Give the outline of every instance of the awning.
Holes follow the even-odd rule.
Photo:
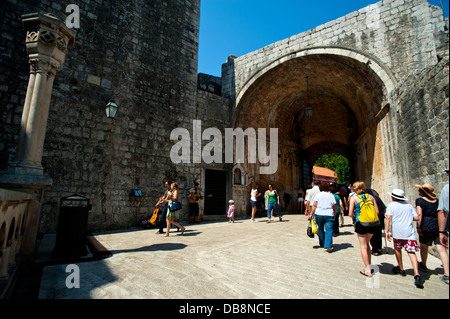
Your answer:
[[[333,183],[337,183],[337,179],[328,178],[324,177],[321,177],[313,176],[313,180],[321,181],[326,182]]]

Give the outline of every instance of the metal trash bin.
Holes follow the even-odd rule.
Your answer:
[[[75,194],[67,197],[61,198],[57,231],[55,246],[52,254],[52,258],[74,258],[86,256],[88,254],[87,249],[87,238],[88,212],[92,207],[89,203],[89,199],[79,195]]]

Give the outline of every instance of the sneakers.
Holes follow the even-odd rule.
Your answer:
[[[448,276],[443,275],[439,277],[441,281],[442,281],[447,284],[449,284],[449,276]]]
[[[420,271],[424,271],[422,272],[428,273],[428,268],[421,263],[423,262],[419,262],[418,265]]]
[[[417,276],[414,276],[414,283],[417,288],[424,288],[421,278],[419,275],[415,275]],[[405,270],[400,270],[399,266],[395,266],[397,267],[392,268],[392,270],[394,274],[398,274],[402,276],[406,276],[406,274]]]
[[[424,288],[424,287],[421,281],[421,277],[419,275],[415,275],[417,276],[414,276],[414,283],[416,286],[416,287],[421,289]]]
[[[400,270],[399,266],[395,266],[397,267],[392,268],[392,270],[394,274],[398,274],[404,276],[406,276],[406,274],[405,270]]]

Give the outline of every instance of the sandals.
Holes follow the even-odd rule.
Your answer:
[[[366,277],[367,277],[371,278],[374,272],[374,269],[371,269],[371,274],[369,275],[366,274],[365,270],[361,270],[360,273],[361,274]]]
[[[379,252],[372,252],[371,254],[374,256],[379,256],[383,253]]]
[[[181,229],[181,234],[179,235],[183,235],[185,230],[187,230],[183,227],[182,231]],[[163,235],[160,237],[169,237],[169,235]]]

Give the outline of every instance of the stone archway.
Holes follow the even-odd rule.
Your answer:
[[[352,180],[360,179],[373,186],[373,176],[377,175],[376,181],[381,184],[383,180],[383,170],[377,170],[384,159],[379,123],[389,110],[389,93],[396,84],[388,71],[373,59],[354,51],[343,49],[334,49],[330,51],[316,48],[302,51],[277,60],[257,72],[238,92],[232,122],[234,127],[278,128],[279,160],[277,173],[270,176],[259,176],[256,164],[246,163],[246,170],[254,180],[268,178],[274,182],[282,185],[285,191],[293,195],[299,186],[305,185],[306,166],[312,167],[315,159],[320,155],[333,152],[344,155],[350,162]],[[306,117],[305,110],[309,100],[314,110],[311,118]]]

